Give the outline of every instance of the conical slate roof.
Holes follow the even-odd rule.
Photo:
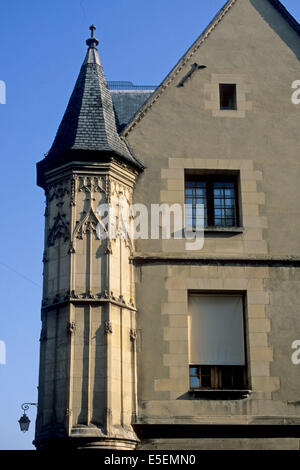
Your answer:
[[[116,127],[115,116],[111,97],[96,46],[100,43],[94,36],[94,30],[96,29],[92,24],[91,28],[91,37],[86,41],[88,49],[72,94],[52,146],[46,157],[46,160],[53,159],[59,160],[59,157],[71,152],[72,151],[86,151],[110,153],[116,154],[119,158],[140,168],[144,167],[132,154],[124,141],[119,137]],[[101,160],[100,154],[98,159]]]

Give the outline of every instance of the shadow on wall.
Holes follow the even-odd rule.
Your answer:
[[[250,0],[253,5],[263,18],[278,35],[288,46],[295,54],[300,61],[300,43],[299,39],[300,31],[300,27],[296,20],[288,13],[286,9],[275,0],[269,0],[269,2],[263,2],[260,0]],[[283,14],[291,25],[291,29],[285,28],[285,22],[279,20],[278,16],[278,12]],[[298,37],[295,29],[299,28]]]

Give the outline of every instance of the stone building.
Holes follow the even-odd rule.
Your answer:
[[[93,32],[87,41],[88,49],[72,95],[50,151],[38,165],[38,183],[46,193],[44,273],[39,385],[39,401],[35,444],[38,449],[61,446],[81,448],[158,449],[300,449],[300,378],[295,341],[299,339],[300,280],[299,137],[299,106],[292,103],[293,84],[300,76],[300,26],[278,0],[229,0],[156,90],[144,88],[143,98],[131,84],[108,88],[97,50],[98,41]],[[185,220],[192,234],[205,233],[202,249],[186,249],[186,240],[177,237],[173,226],[170,237],[151,237],[134,240],[132,236],[109,238],[98,236],[106,230],[100,207],[109,203],[119,215],[121,197],[129,204],[144,204],[150,211],[153,204],[186,205]],[[163,229],[166,221],[161,215],[160,222]],[[205,209],[203,222],[199,206]]]

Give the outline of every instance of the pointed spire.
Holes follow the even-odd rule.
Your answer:
[[[94,34],[96,27],[90,25],[91,35],[86,42],[88,49],[72,94],[52,146],[46,158],[48,163],[53,162],[51,166],[64,160],[67,154],[70,161],[70,155],[73,151],[88,153],[88,157],[98,161],[103,161],[114,154],[121,159],[134,165],[139,168],[144,167],[131,153],[124,140],[118,135],[111,96],[98,53],[97,47],[99,43]]]

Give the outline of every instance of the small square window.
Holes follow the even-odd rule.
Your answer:
[[[223,110],[237,110],[237,89],[236,84],[221,84],[219,85],[220,93],[220,109]]]

